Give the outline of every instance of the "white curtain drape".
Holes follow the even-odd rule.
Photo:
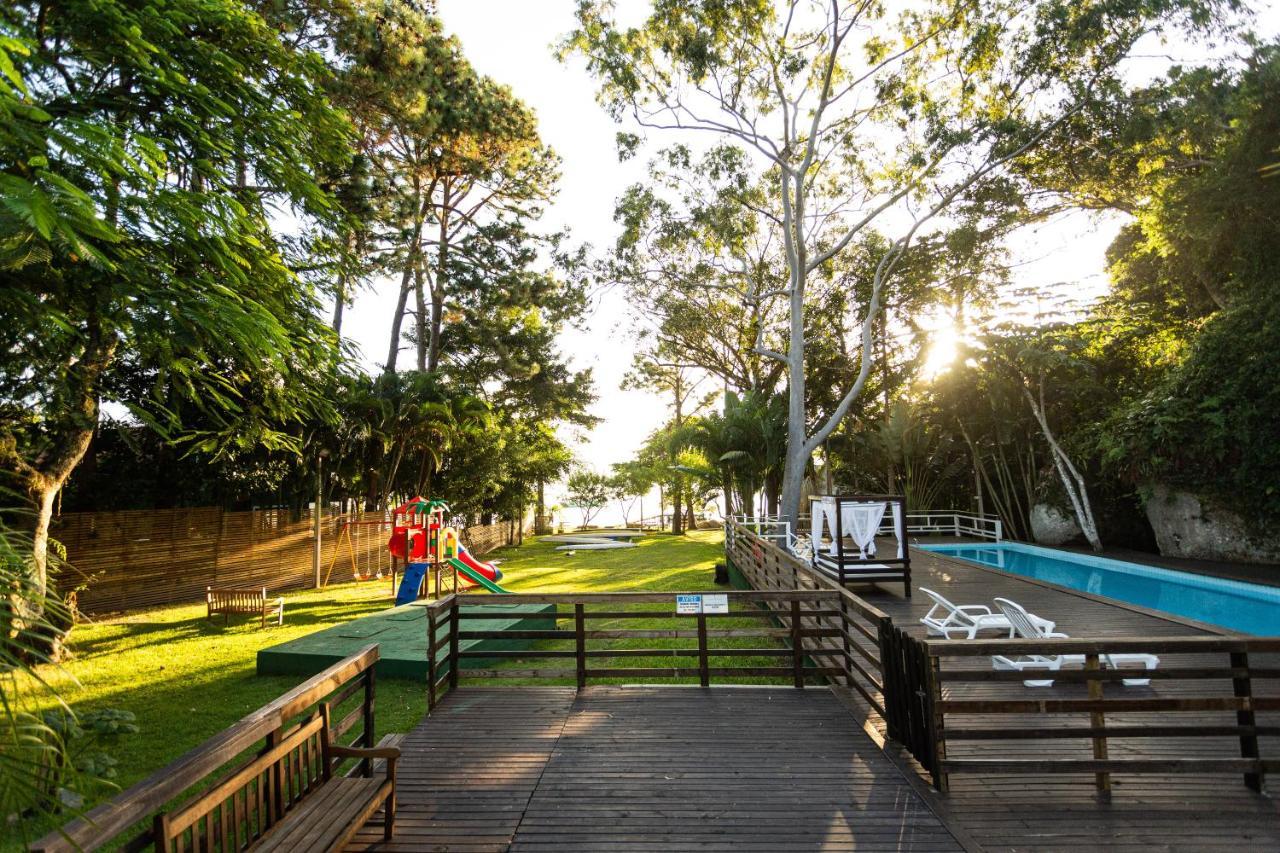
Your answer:
[[[887,505],[883,502],[867,502],[865,503],[845,503],[841,505],[841,532],[851,537],[859,549],[861,559],[867,559],[869,546],[874,556],[874,539],[882,520]]]
[[[893,510],[894,530],[897,541],[897,558],[901,560],[904,556],[905,534],[904,536],[905,527],[904,510],[903,503],[899,501],[895,501],[893,505]]]

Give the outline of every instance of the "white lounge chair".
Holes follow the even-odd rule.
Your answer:
[[[972,640],[982,630],[998,630],[1010,637],[1014,636],[1013,627],[1006,615],[994,612],[985,605],[956,605],[937,593],[921,586],[920,591],[931,598],[934,604],[920,622],[926,626],[930,634],[943,636],[949,639],[961,637]],[[1044,631],[1051,632],[1056,627],[1053,622],[1028,613],[1029,619]]]
[[[992,658],[993,667],[998,670],[1015,670],[1021,672],[1029,670],[1044,669],[1056,671],[1067,665],[1084,665],[1087,656],[1080,654],[1067,654],[1052,656],[1030,654],[1014,658],[996,654]],[[1014,636],[1026,639],[1070,639],[1067,634],[1050,630],[1041,630],[1032,619],[1031,615],[1020,605],[1008,599],[996,598],[995,603],[1012,625]],[[1142,653],[1117,653],[1100,655],[1100,661],[1103,665],[1115,668],[1138,665],[1148,670],[1155,669],[1159,663],[1158,656]],[[1127,678],[1122,680],[1126,686],[1148,686],[1150,678]],[[1023,680],[1026,687],[1045,687],[1053,685],[1052,679],[1042,680]]]

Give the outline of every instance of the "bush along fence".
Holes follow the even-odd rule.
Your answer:
[[[852,687],[867,704],[869,721],[914,757],[939,790],[946,791],[953,773],[1092,776],[1099,800],[1111,798],[1113,774],[1197,774],[1240,779],[1251,790],[1262,791],[1268,773],[1280,772],[1280,637],[1221,636],[950,640],[925,637],[921,625],[903,626],[744,524],[731,520],[726,527],[726,554],[734,569],[756,590],[839,590],[825,609],[840,611],[840,648],[808,649],[805,655],[845,661],[843,674],[834,682]],[[1061,659],[1065,666],[1051,673],[994,670],[990,662],[995,655],[1015,659],[1030,655]],[[1160,664],[1150,671],[1107,667],[1108,655],[1157,654]],[[1051,687],[1029,687],[1023,681],[1052,679]],[[802,614],[816,626],[825,615]]]
[[[51,535],[65,546],[69,565],[58,578],[62,591],[78,590],[77,607],[87,613],[120,611],[202,600],[207,588],[268,588],[272,591],[313,586],[314,522],[310,509],[295,517],[286,508],[228,512],[216,507],[66,514],[55,520]],[[321,576],[337,583],[390,570],[386,544],[390,529],[381,513],[338,514],[325,512],[321,525]],[[518,542],[526,529],[514,520],[469,527],[461,533],[470,550],[478,554]]]

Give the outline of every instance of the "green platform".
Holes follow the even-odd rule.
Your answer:
[[[380,677],[427,681],[425,601],[393,608],[258,651],[257,674],[311,676],[374,641],[380,645],[380,659],[375,670]],[[467,630],[549,630],[555,628],[555,604],[500,605],[463,604],[465,612],[497,611],[528,613],[522,618],[467,619],[462,623]],[[459,643],[460,650],[510,650],[528,647],[533,640],[464,640]],[[490,667],[498,658],[467,658],[462,669]],[[437,626],[439,639],[447,637],[448,625],[444,623]]]

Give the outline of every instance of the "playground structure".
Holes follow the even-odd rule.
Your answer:
[[[392,558],[393,588],[397,564],[404,563],[403,576],[396,593],[396,605],[408,604],[424,596],[438,598],[478,586],[492,592],[506,592],[496,582],[502,578],[502,572],[493,564],[479,560],[469,553],[461,541],[457,530],[447,524],[446,517],[449,507],[444,501],[414,497],[392,511],[392,531],[387,546]]]
[[[327,586],[340,562],[349,566],[353,581],[389,579],[392,593],[399,605],[425,597],[435,598],[478,587],[494,592],[505,592],[497,583],[503,573],[493,564],[479,559],[462,544],[459,531],[447,523],[448,503],[416,496],[393,510],[386,517],[370,520],[342,520],[337,541],[324,581]]]

